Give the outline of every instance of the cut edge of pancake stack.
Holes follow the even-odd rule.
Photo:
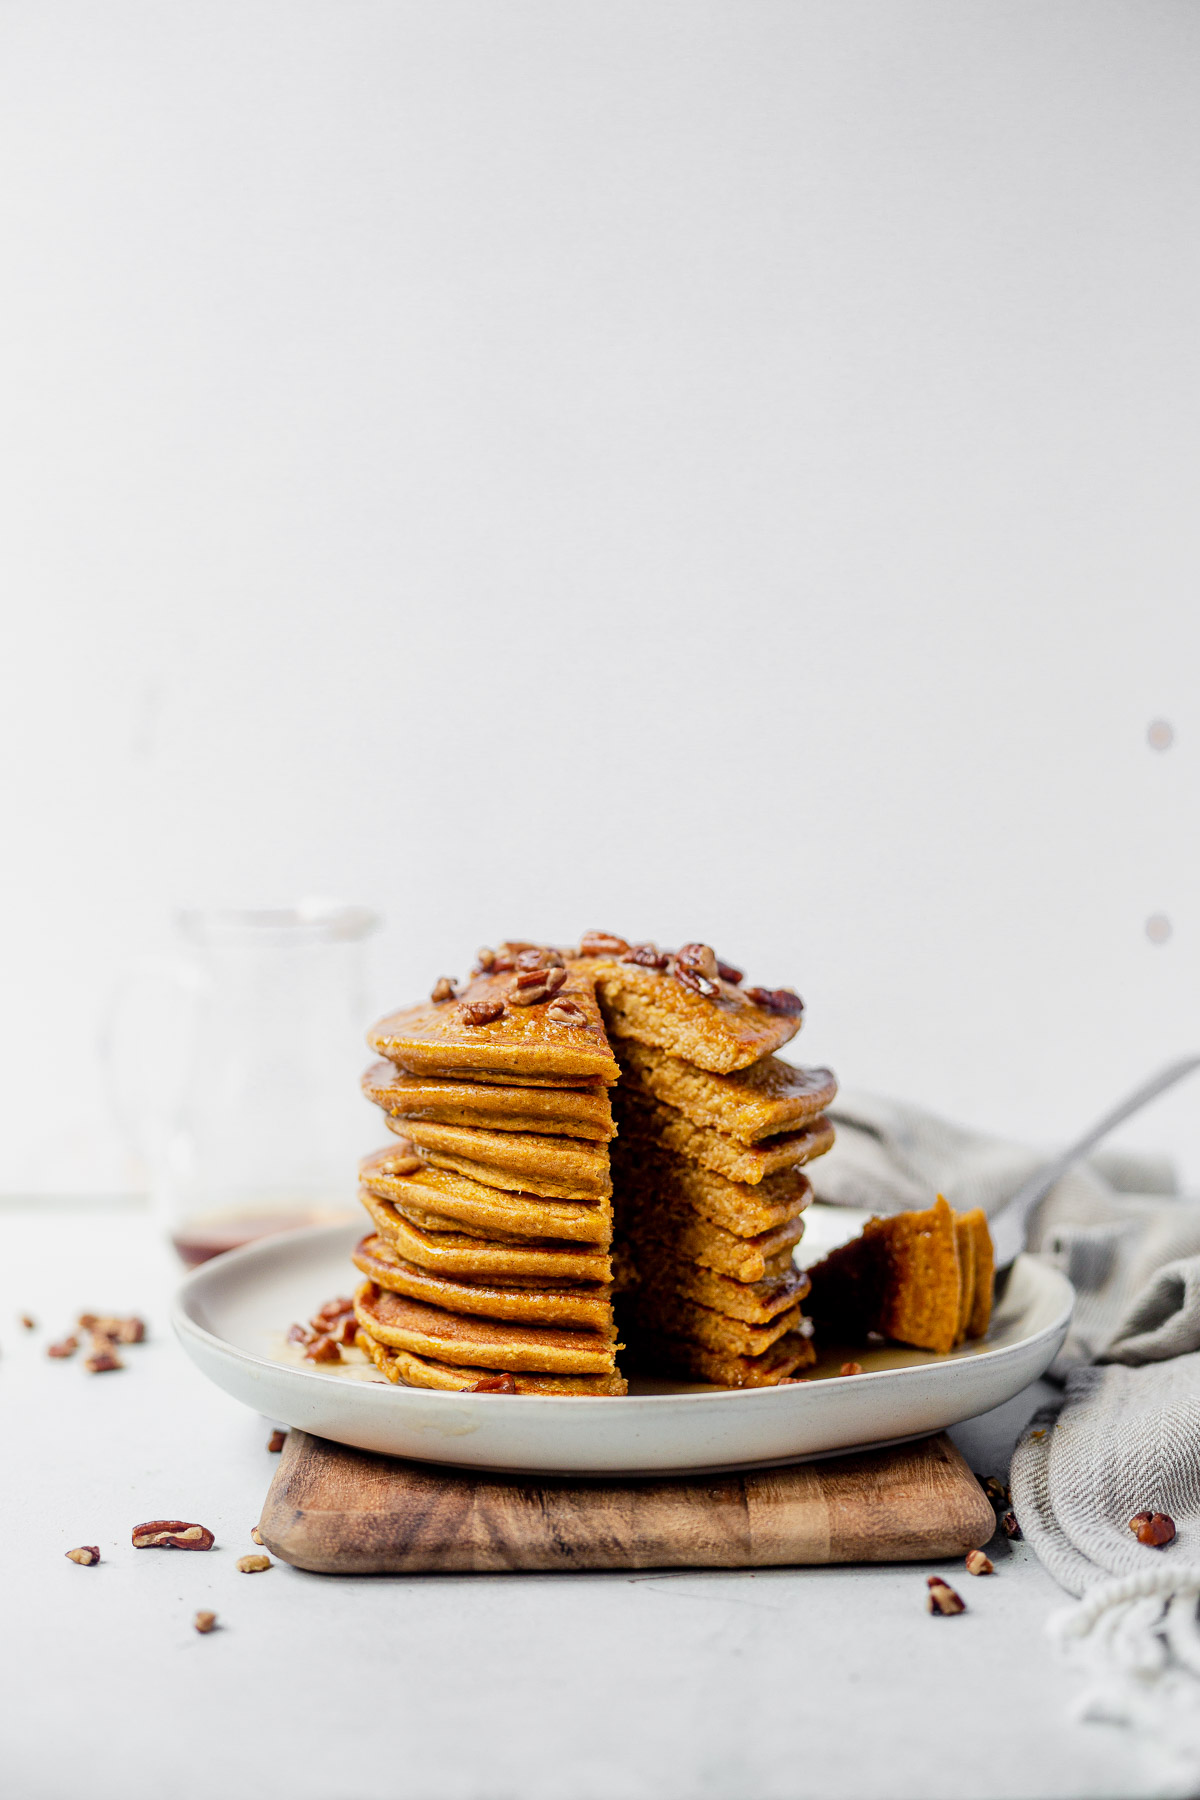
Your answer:
[[[799,1028],[803,1004],[791,990],[742,988],[742,975],[697,943],[674,954],[591,932],[573,952],[513,941],[483,952],[462,992],[443,977],[428,1001],[381,1020],[368,1039],[385,1060],[366,1071],[363,1090],[383,1111],[396,1141],[361,1164],[361,1197],[373,1225],[353,1256],[364,1281],[355,1298],[361,1344],[389,1380],[433,1388],[590,1395],[624,1394],[612,1299],[640,1369],[734,1386],[777,1384],[814,1359],[800,1309],[809,1280],[791,1264],[811,1190],[801,1168],[833,1142],[823,1111],[837,1089],[830,1072],[793,1069],[773,1055]],[[617,1081],[619,1138],[607,1091]]]

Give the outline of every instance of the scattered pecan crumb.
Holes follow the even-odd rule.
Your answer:
[[[547,1008],[546,1018],[555,1023],[574,1025],[586,1023],[586,1015],[582,1007],[568,997],[553,999]]]
[[[262,1547],[264,1541],[257,1526],[253,1526],[250,1531],[250,1535],[253,1542]]]
[[[1015,1541],[1022,1539],[1022,1533],[1015,1514],[1011,1509],[1000,1515],[1000,1526],[1008,1538]]]
[[[508,1372],[480,1379],[471,1385],[467,1391],[478,1392],[517,1393],[516,1383],[512,1374]]]
[[[309,1340],[311,1335],[307,1327],[299,1323],[294,1323],[289,1329],[287,1335],[287,1342],[299,1344],[306,1344]]]
[[[80,1546],[65,1553],[66,1557],[73,1562],[82,1566],[92,1566],[100,1561],[100,1552],[98,1546]]]
[[[24,1313],[19,1316],[19,1321],[22,1327],[27,1330],[32,1330],[36,1328],[36,1320],[29,1313]]]
[[[340,1347],[332,1336],[321,1334],[305,1347],[304,1354],[305,1358],[319,1364],[333,1363],[342,1361]]]
[[[479,1000],[462,1004],[459,1010],[459,1016],[463,1024],[470,1026],[481,1026],[496,1021],[503,1015],[505,1008],[501,1000]]]
[[[48,1346],[46,1353],[48,1357],[56,1359],[68,1358],[74,1354],[79,1346],[77,1337],[71,1335]]]
[[[272,1433],[267,1445],[268,1451],[273,1454],[281,1452],[286,1441],[287,1433],[282,1430],[276,1429]]]
[[[94,1340],[93,1345],[83,1365],[88,1372],[94,1373],[109,1372],[119,1370],[125,1366],[122,1360],[117,1356],[108,1339],[99,1338]]]
[[[974,1549],[968,1553],[965,1559],[965,1567],[972,1576],[985,1576],[994,1572],[994,1565],[984,1552],[979,1549]]]
[[[626,940],[614,934],[598,931],[588,931],[582,935],[579,946],[579,956],[584,957],[624,957],[631,947]]]
[[[77,1321],[79,1328],[90,1332],[96,1337],[128,1345],[143,1342],[145,1335],[145,1326],[143,1321],[135,1316],[125,1317],[87,1313],[81,1315]]]
[[[520,952],[514,960],[517,971],[531,971],[540,969],[561,968],[565,966],[561,953],[551,947],[534,947]]]
[[[854,1376],[863,1373],[863,1366],[857,1361],[852,1360],[842,1363],[839,1373],[843,1376]]]
[[[259,1572],[268,1569],[272,1566],[270,1558],[266,1555],[250,1554],[237,1559],[236,1567],[239,1572]]]
[[[200,1610],[195,1614],[193,1622],[194,1628],[199,1634],[209,1634],[214,1628],[217,1621],[217,1614],[210,1610]]]
[[[718,974],[722,980],[736,986],[741,984],[744,979],[744,972],[733,965],[729,964],[718,958],[717,963]]]
[[[440,976],[435,984],[431,994],[431,1000],[436,1003],[442,1003],[456,998],[457,990],[452,979],[445,976]]]
[[[940,1577],[930,1576],[927,1580],[928,1591],[927,1600],[927,1610],[932,1614],[938,1614],[946,1616],[960,1614],[966,1611],[965,1603],[956,1591]]]
[[[192,1551],[206,1551],[212,1548],[215,1540],[212,1532],[200,1525],[178,1520],[155,1520],[133,1527],[132,1542],[134,1548],[161,1547]]]
[[[755,1005],[766,1010],[792,1016],[800,1016],[804,1010],[804,1003],[800,996],[791,988],[768,989],[760,987],[752,987],[744,990],[746,997]]]
[[[490,947],[484,946],[477,951],[476,960],[476,965],[479,972],[487,972],[491,970],[495,961],[495,953]]]
[[[653,942],[647,942],[632,948],[620,959],[624,962],[651,968],[662,971],[666,969],[670,961],[670,952],[659,950]]]
[[[1141,1511],[1129,1521],[1129,1526],[1141,1544],[1157,1548],[1164,1548],[1176,1538],[1176,1526],[1171,1517],[1163,1512]]]
[[[978,1478],[988,1499],[999,1514],[1009,1509],[1011,1505],[1011,1496],[1008,1487],[997,1478],[992,1476]]]
[[[700,943],[690,943],[683,946],[675,955],[672,972],[677,980],[690,989],[706,997],[713,997],[719,993],[719,971],[715,953],[710,946]]]

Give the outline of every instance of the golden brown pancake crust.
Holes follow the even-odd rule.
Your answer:
[[[615,1373],[615,1330],[568,1330],[562,1327],[525,1325],[459,1314],[380,1288],[366,1281],[355,1295],[355,1315],[361,1327],[379,1342],[437,1360],[495,1370],[571,1374]]]
[[[556,1200],[502,1190],[447,1170],[427,1167],[411,1174],[392,1174],[391,1169],[405,1161],[402,1152],[380,1151],[360,1163],[360,1180],[366,1189],[414,1214],[423,1210],[485,1236],[492,1235],[589,1243],[606,1250],[611,1240],[611,1205],[607,1200],[589,1203]]]
[[[725,1176],[731,1181],[757,1186],[766,1176],[808,1163],[827,1152],[834,1142],[833,1126],[823,1114],[799,1130],[747,1146],[710,1127],[696,1125],[675,1109],[635,1093],[619,1093],[617,1111],[622,1136],[664,1148]]]
[[[414,1144],[426,1161],[436,1167],[449,1168],[486,1185],[553,1198],[574,1199],[605,1199],[612,1193],[607,1144],[546,1135],[403,1120],[388,1115],[388,1127]]]
[[[733,1182],[720,1174],[662,1148],[618,1137],[611,1147],[610,1154],[618,1207],[624,1206],[626,1196],[643,1198],[652,1191],[655,1206],[688,1206],[737,1237],[753,1238],[773,1231],[798,1217],[811,1201],[812,1188],[800,1168],[791,1168],[767,1177],[755,1186]]]
[[[481,1379],[493,1378],[507,1372],[473,1367],[455,1366],[381,1344],[360,1327],[360,1341],[379,1369],[394,1383],[447,1391],[472,1390]],[[625,1379],[617,1373],[587,1376],[544,1375],[517,1373],[512,1376],[517,1394],[543,1394],[585,1397],[623,1395],[628,1391]]]
[[[607,1285],[547,1284],[537,1287],[466,1282],[433,1274],[397,1256],[379,1236],[364,1237],[351,1258],[359,1270],[379,1286],[456,1312],[533,1324],[553,1324],[587,1329],[608,1330],[611,1322],[609,1291]]]
[[[555,999],[572,1001],[583,1014],[582,1023],[557,1023],[550,1015],[551,1001],[529,1006],[510,1004],[513,973],[475,976],[459,997],[438,1003],[430,1001],[391,1014],[373,1026],[367,1037],[375,1050],[407,1072],[445,1077],[464,1077],[487,1081],[501,1078],[534,1084],[540,1079],[572,1084],[595,1079],[611,1083],[617,1079],[618,1069],[601,1021],[590,969],[571,968]],[[486,1001],[504,1003],[503,1015],[493,1021],[472,1025],[465,1020],[463,1006]]]
[[[454,1125],[476,1126],[484,1129],[555,1134],[604,1142],[616,1134],[606,1086],[598,1081],[583,1087],[523,1087],[406,1074],[386,1060],[373,1063],[361,1079],[366,1098],[400,1119]]]
[[[551,1240],[487,1239],[455,1229],[452,1222],[426,1213],[416,1222],[396,1207],[365,1189],[359,1195],[379,1234],[400,1257],[436,1274],[478,1280],[601,1282],[611,1281],[611,1257],[590,1247]]]

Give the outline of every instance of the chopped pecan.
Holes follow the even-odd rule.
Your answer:
[[[82,1566],[92,1566],[100,1561],[100,1552],[98,1546],[80,1546],[65,1553],[66,1557],[73,1562]]]
[[[717,967],[720,979],[733,985],[740,985],[744,978],[744,972],[733,965],[727,963],[718,958]]]
[[[457,991],[453,980],[445,976],[440,976],[434,986],[431,993],[431,1000],[436,1003],[442,1003],[456,998]]]
[[[134,1548],[161,1547],[192,1551],[206,1551],[212,1548],[215,1540],[212,1532],[200,1525],[179,1520],[155,1520],[133,1527],[132,1542]]]
[[[863,1366],[858,1361],[848,1361],[841,1364],[840,1373],[843,1376],[854,1376],[863,1373]]]
[[[948,1616],[963,1613],[966,1609],[964,1602],[955,1590],[940,1577],[930,1575],[927,1579],[928,1592],[927,1601],[927,1609],[930,1613]]]
[[[1164,1548],[1176,1538],[1176,1525],[1169,1515],[1159,1512],[1141,1511],[1129,1521],[1129,1526],[1141,1544],[1157,1548]]]
[[[1020,1540],[1023,1536],[1015,1514],[1012,1510],[1007,1510],[1000,1518],[1000,1526],[1006,1536],[1011,1540]]]
[[[462,1004],[459,1009],[459,1016],[463,1024],[470,1026],[482,1026],[498,1020],[504,1013],[504,1003],[499,1000],[480,1000]]]
[[[97,1337],[124,1344],[141,1343],[145,1337],[145,1324],[139,1317],[100,1316],[88,1313],[81,1315],[78,1322],[80,1328],[91,1332]]]
[[[752,987],[744,990],[746,997],[755,1005],[763,1009],[785,1015],[798,1016],[804,1012],[804,1003],[800,996],[791,988],[768,989],[760,987]]]
[[[289,1329],[287,1335],[287,1341],[298,1344],[304,1344],[310,1341],[312,1335],[309,1328],[299,1323],[294,1323]]]
[[[119,1370],[125,1366],[123,1362],[116,1354],[110,1340],[100,1337],[95,1337],[83,1365],[88,1372],[94,1373],[109,1372]]]
[[[716,956],[710,946],[698,943],[691,943],[684,946],[676,953],[672,970],[675,977],[681,984],[706,997],[713,997],[719,993],[719,974]]]
[[[515,959],[516,969],[521,971],[564,967],[564,959],[558,951],[549,947],[537,947],[520,952]]]
[[[22,1327],[27,1330],[32,1330],[36,1328],[36,1321],[31,1315],[24,1313],[19,1316],[19,1321]]]
[[[342,1321],[340,1328],[333,1334],[336,1341],[345,1347],[352,1347],[357,1343],[358,1325],[356,1317],[352,1314]]]
[[[471,1385],[467,1391],[476,1392],[517,1393],[516,1381],[510,1372],[504,1372],[493,1376],[482,1378]]]
[[[77,1337],[71,1335],[48,1346],[46,1353],[50,1358],[60,1359],[72,1356],[79,1347]]]
[[[495,959],[495,951],[486,945],[477,950],[476,959],[476,968],[478,972],[486,972],[492,969]]]
[[[287,1435],[285,1431],[276,1428],[272,1433],[267,1446],[269,1452],[275,1454],[282,1451]]]
[[[239,1572],[259,1572],[269,1569],[272,1565],[269,1556],[258,1554],[249,1554],[238,1559],[235,1565]]]
[[[568,1025],[578,1025],[586,1023],[586,1015],[583,1009],[573,1000],[567,997],[553,999],[547,1008],[546,1018],[553,1023]]]
[[[599,931],[590,931],[583,934],[579,947],[579,956],[584,957],[624,957],[631,947],[626,940],[613,934]]]
[[[979,1478],[984,1491],[996,1512],[1001,1513],[1008,1510],[1011,1505],[1011,1497],[1008,1487],[997,1478],[992,1476]]]
[[[325,1322],[331,1323],[352,1312],[354,1304],[352,1298],[341,1296],[324,1303],[313,1316],[312,1323]]]
[[[539,1004],[554,996],[565,984],[568,975],[564,967],[521,971],[515,975],[508,994],[511,1005],[526,1006]]]
[[[201,1610],[196,1612],[193,1621],[194,1629],[201,1634],[209,1634],[214,1628],[217,1621],[217,1616],[215,1612],[210,1610]]]
[[[994,1564],[981,1549],[974,1549],[968,1553],[965,1559],[965,1567],[972,1576],[984,1576],[994,1572]]]
[[[516,968],[516,962],[515,955],[502,950],[495,953],[488,972],[492,974],[511,972]]]
[[[332,1336],[322,1333],[315,1338],[304,1350],[305,1358],[319,1364],[341,1362],[341,1352],[337,1343]]]
[[[670,952],[660,950],[651,942],[646,942],[629,950],[621,959],[624,962],[665,971],[670,961]]]

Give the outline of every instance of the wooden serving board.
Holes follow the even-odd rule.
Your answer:
[[[302,1569],[326,1573],[476,1572],[755,1566],[925,1560],[958,1556],[988,1541],[995,1529],[994,1511],[960,1454],[944,1434],[900,1447],[759,1472],[646,1480],[504,1475],[417,1463],[352,1449],[292,1430],[258,1522],[262,1540],[275,1556]]]

